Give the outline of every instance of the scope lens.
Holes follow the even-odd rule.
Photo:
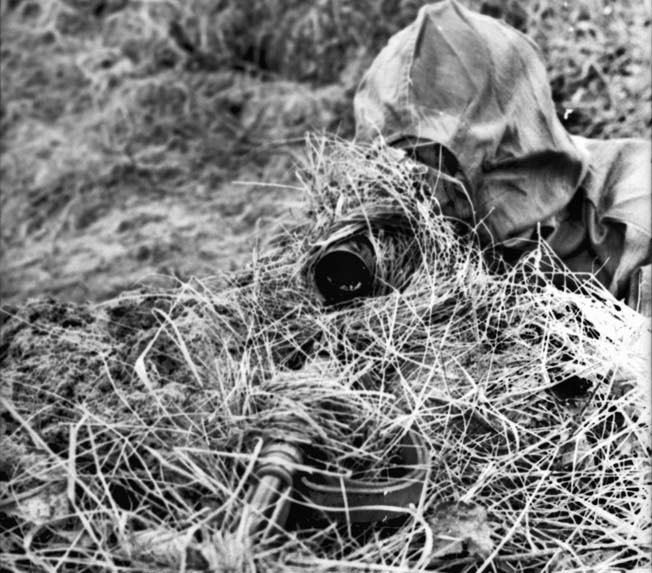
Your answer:
[[[369,247],[364,245],[344,243],[330,248],[316,263],[314,271],[314,279],[317,288],[328,303],[343,302],[357,297],[368,296],[371,292],[373,281],[373,256]]]

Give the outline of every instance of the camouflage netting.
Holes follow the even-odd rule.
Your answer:
[[[438,215],[432,186],[458,184],[427,172],[387,149],[358,148],[346,143],[314,139],[300,180],[307,196],[304,214],[243,272],[166,291],[132,293],[94,307],[40,300],[5,312],[2,349],[2,509],[1,563],[16,570],[212,571],[342,570],[413,571],[620,571],[650,566],[650,443],[646,364],[637,351],[646,323],[591,282],[583,295],[556,289],[541,270],[550,255],[543,244],[514,267],[494,273],[468,230]],[[426,491],[404,520],[360,529],[343,522],[297,527],[253,541],[233,534],[262,441],[281,437],[300,445],[316,471],[374,478],[391,474],[398,442],[409,430],[420,434],[428,447]],[[324,306],[313,288],[309,269],[330,240],[365,235],[379,259],[374,296],[345,306]]]

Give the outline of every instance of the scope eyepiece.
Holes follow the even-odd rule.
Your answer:
[[[358,236],[346,241],[334,244],[326,248],[314,265],[314,279],[315,285],[327,304],[335,304],[370,295],[373,287],[375,268],[375,253],[370,241],[364,237]]]

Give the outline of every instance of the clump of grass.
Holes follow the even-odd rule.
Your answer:
[[[336,140],[312,139],[301,178],[306,197],[305,221],[288,227],[249,270],[209,282],[191,282],[174,291],[128,295],[92,309],[46,303],[28,305],[5,324],[4,444],[12,444],[5,472],[3,509],[9,520],[1,539],[4,564],[18,569],[211,570],[216,571],[327,570],[591,571],[649,566],[649,403],[632,342],[644,330],[643,320],[589,280],[584,288],[591,296],[556,290],[539,264],[547,252],[544,244],[502,275],[489,271],[472,229],[461,229],[438,213],[436,196],[442,179],[385,147],[367,148]],[[392,473],[398,440],[408,431],[419,433],[428,446],[426,487],[421,499],[402,522],[359,530],[346,523],[301,528],[250,541],[235,534],[263,442],[281,438],[300,446],[314,472],[362,476],[370,480]],[[376,296],[341,307],[323,306],[308,276],[312,258],[329,237],[363,232],[377,242],[384,266]]]

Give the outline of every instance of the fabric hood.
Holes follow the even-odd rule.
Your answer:
[[[392,37],[365,74],[355,97],[356,139],[362,143],[382,137],[391,145],[406,137],[443,145],[455,156],[466,178],[477,219],[483,221],[496,241],[501,242],[531,234],[533,225],[555,214],[569,202],[587,172],[588,158],[573,141],[557,118],[544,65],[538,48],[529,38],[502,22],[466,9],[453,0],[444,0],[421,9],[415,22]]]

